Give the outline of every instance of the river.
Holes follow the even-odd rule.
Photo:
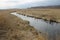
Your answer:
[[[36,30],[44,33],[48,33],[48,40],[57,40],[57,36],[60,36],[60,23],[54,23],[50,24],[49,21],[45,21],[42,19],[38,19],[26,16],[19,14],[18,14],[15,12],[11,13],[11,14],[16,16],[24,20],[29,21],[29,25],[33,26]]]

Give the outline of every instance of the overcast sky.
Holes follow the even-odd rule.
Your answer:
[[[0,0],[0,9],[5,9],[9,8],[7,9],[12,8],[24,8],[36,6],[41,6],[54,5],[60,5],[60,0]]]

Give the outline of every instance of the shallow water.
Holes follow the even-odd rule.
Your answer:
[[[44,33],[48,33],[49,37],[48,35],[48,40],[56,40],[56,35],[60,35],[60,23],[53,23],[51,24],[47,21],[41,20],[43,19],[38,19],[30,17],[28,17],[23,15],[17,14],[15,11],[14,13],[10,13],[24,20],[26,20],[30,22],[29,24],[35,28],[37,30]]]

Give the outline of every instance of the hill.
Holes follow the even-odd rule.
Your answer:
[[[56,8],[54,9],[58,8],[59,10],[60,6],[60,5],[54,5],[50,6],[42,6],[30,7],[34,9],[41,8]]]

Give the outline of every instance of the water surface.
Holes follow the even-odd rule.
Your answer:
[[[48,40],[56,40],[56,35],[60,35],[60,23],[53,23],[51,24],[47,21],[41,20],[43,19],[38,19],[30,17],[28,17],[23,15],[17,14],[15,11],[14,13],[10,13],[24,20],[26,20],[30,22],[29,24],[35,28],[37,30],[44,33],[48,33]]]

